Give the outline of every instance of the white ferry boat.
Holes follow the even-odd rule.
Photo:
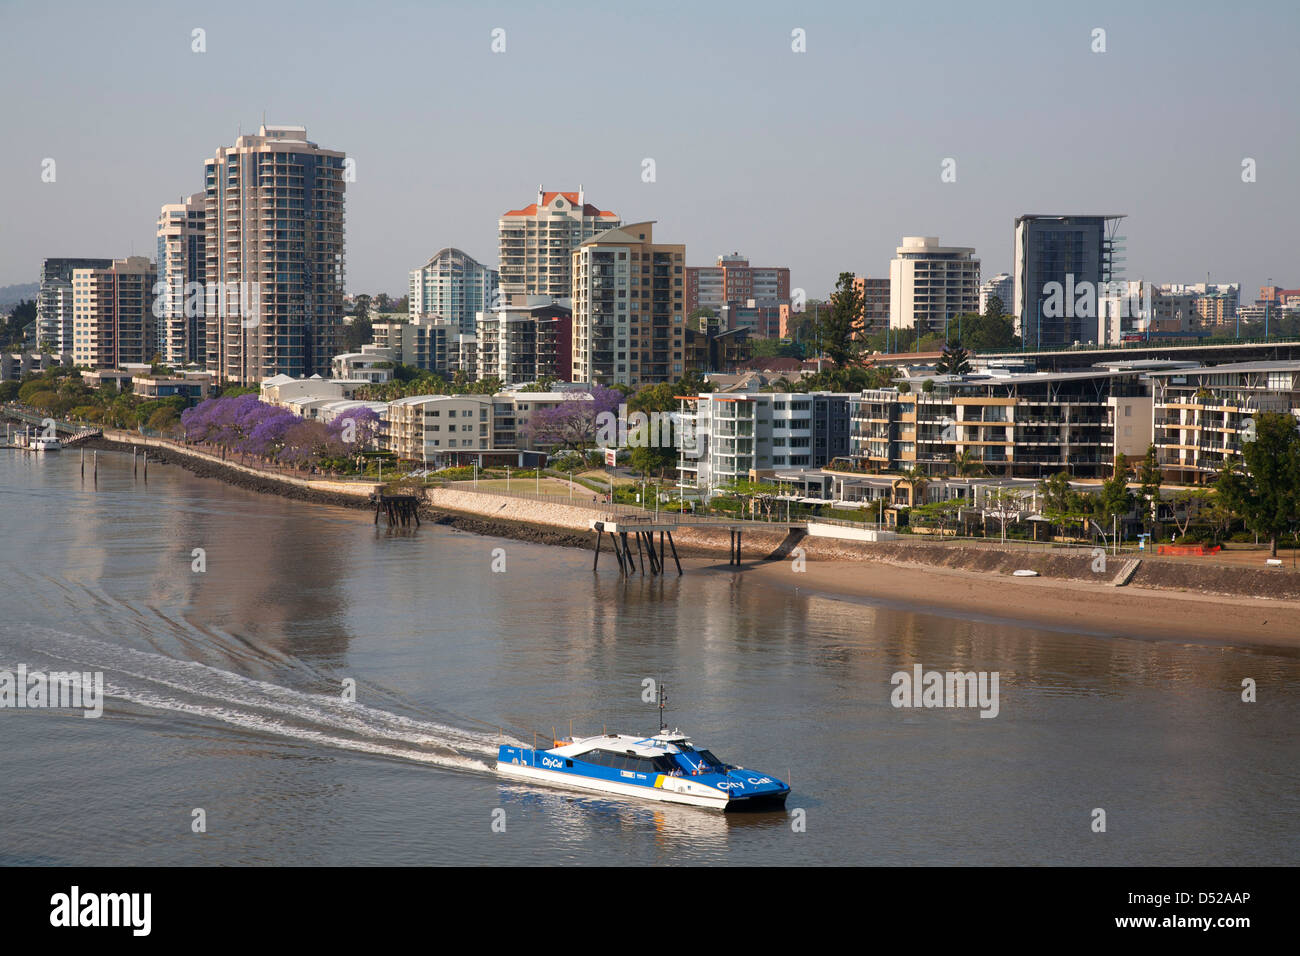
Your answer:
[[[698,749],[684,733],[668,730],[661,720],[660,732],[650,737],[616,734],[555,740],[553,748],[545,750],[502,745],[499,750],[497,770],[503,775],[529,781],[648,800],[685,804],[728,811],[782,809],[790,790],[788,784],[768,774],[725,763],[706,749]],[[661,689],[661,716],[665,699]]]

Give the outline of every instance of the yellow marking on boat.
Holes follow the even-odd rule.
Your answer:
[[[664,776],[662,775],[657,775],[655,781],[653,785],[654,788],[662,788],[663,784]]]

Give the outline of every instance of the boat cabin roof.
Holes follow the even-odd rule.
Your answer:
[[[680,733],[663,733],[648,737],[641,737],[632,735],[608,734],[576,739],[562,746],[552,749],[551,753],[566,756],[576,756],[598,748],[616,753],[648,757],[680,753],[683,749],[690,750],[692,746],[688,738]]]

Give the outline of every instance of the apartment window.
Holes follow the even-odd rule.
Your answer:
[[[1132,406],[1125,406],[1124,413],[1126,417],[1131,417],[1132,413]]]

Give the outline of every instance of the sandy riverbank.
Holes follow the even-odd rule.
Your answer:
[[[1105,584],[1045,578],[1018,578],[957,569],[872,562],[868,565],[809,561],[805,574],[794,574],[787,562],[770,562],[748,567],[743,571],[772,586],[830,598],[875,602],[967,617],[983,617],[1075,632],[1225,645],[1256,645],[1300,649],[1300,601],[1163,591],[1137,587],[1115,588]]]

